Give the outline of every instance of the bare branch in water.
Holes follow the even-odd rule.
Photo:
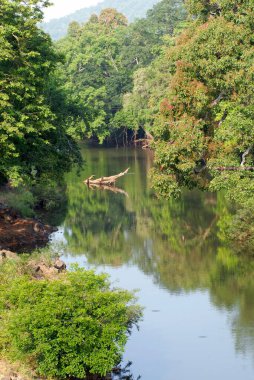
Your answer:
[[[129,197],[128,193],[122,189],[119,188],[114,186],[109,185],[93,184],[89,183],[91,184],[87,184],[88,188],[92,189],[93,191],[94,189],[107,190],[115,193],[119,193],[125,195],[127,197]]]
[[[94,177],[94,175],[91,176],[83,182],[85,183],[89,186],[96,185],[101,185],[99,186],[105,185],[110,186],[114,186],[117,179],[123,176],[128,173],[129,169],[128,167],[126,170],[116,175],[111,176],[107,177],[102,177],[97,179],[93,179]]]

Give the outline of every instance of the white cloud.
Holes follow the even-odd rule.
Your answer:
[[[62,17],[82,8],[88,7],[94,5],[95,5],[102,1],[103,0],[52,0],[53,5],[52,6],[45,9],[44,12],[45,18],[44,16],[45,21],[49,21],[50,19]]]

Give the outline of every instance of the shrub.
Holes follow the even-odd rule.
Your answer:
[[[111,289],[108,276],[104,274],[97,275],[92,271],[88,271],[76,267],[73,271],[64,274],[53,280],[33,280],[27,276],[18,276],[10,282],[0,283],[0,308],[1,316],[0,347],[10,357],[14,360],[24,360],[37,369],[39,375],[63,378],[70,377],[83,378],[89,373],[104,375],[112,369],[119,361],[125,345],[130,328],[141,318],[141,308],[135,304],[135,297],[132,293],[118,289]]]
[[[24,188],[20,187],[20,188],[7,191],[6,190],[1,192],[0,198],[0,202],[2,202],[6,204],[10,207],[15,209],[16,210],[24,217],[30,217],[34,216],[34,211],[33,209],[35,205],[36,201],[36,200],[33,194],[26,188]]]

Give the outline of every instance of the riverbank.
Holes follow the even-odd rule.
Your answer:
[[[10,364],[9,362],[5,360],[0,358],[0,380],[44,380],[41,378],[37,378],[39,377],[32,374],[31,373],[31,369],[28,370],[28,369],[24,367],[21,363]]]
[[[65,263],[59,258],[49,252],[40,251],[31,255],[20,255],[10,251],[2,250],[0,254],[0,310],[1,318],[0,341],[0,380],[50,380],[60,378],[68,378],[88,380],[112,380],[111,372],[114,367],[121,375],[121,368],[115,367],[119,362],[132,325],[136,325],[142,314],[142,310],[136,303],[136,298],[133,293],[111,287],[107,274],[97,274],[93,271],[80,268],[76,266],[67,271]],[[19,362],[23,363],[19,369]]]
[[[1,203],[0,204],[0,249],[8,250],[19,253],[24,252],[30,252],[35,249],[44,247],[49,241],[50,234],[58,229],[49,225],[43,223],[39,220],[30,218],[22,218],[18,212],[11,208]]]
[[[30,256],[24,260],[21,260],[19,255],[15,252],[4,250],[0,250],[0,265],[11,261],[15,262],[19,262],[19,269],[21,273],[29,273],[31,277],[38,280],[41,279],[51,279],[56,278],[59,274],[66,270],[66,266],[64,262],[58,258],[52,259],[46,255],[41,256],[36,254],[35,256]],[[38,377],[33,371],[21,362],[16,362],[12,363],[6,359],[2,355],[0,358],[0,380],[45,380],[45,378]]]

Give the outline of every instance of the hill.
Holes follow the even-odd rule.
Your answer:
[[[70,22],[75,21],[82,23],[86,22],[92,14],[99,14],[102,9],[109,8],[114,8],[125,15],[128,19],[130,23],[131,22],[138,18],[141,18],[145,16],[148,9],[152,8],[152,7],[161,0],[106,0],[94,6],[83,8],[73,13],[58,19],[54,19],[46,23],[41,23],[41,26],[44,31],[50,34],[53,39],[56,40],[64,37],[67,31],[68,26]]]

